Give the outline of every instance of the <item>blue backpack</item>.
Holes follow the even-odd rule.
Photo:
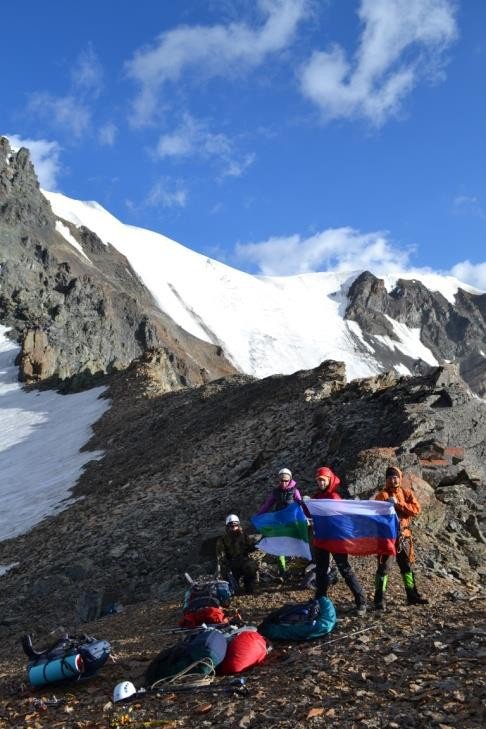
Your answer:
[[[208,675],[224,660],[227,648],[227,638],[222,632],[216,629],[203,629],[191,635],[169,648],[162,651],[152,660],[145,674],[145,686],[150,687],[166,678],[185,672],[193,674]]]
[[[336,625],[336,612],[332,601],[326,597],[302,603],[289,604],[269,614],[258,627],[258,631],[268,639],[273,640],[299,641],[319,638],[331,632]]]
[[[199,583],[194,582],[184,595],[184,600],[183,611],[193,611],[205,607],[228,607],[234,593],[228,581],[224,580],[209,580],[211,581]]]
[[[80,637],[64,636],[47,649],[40,651],[34,650],[30,635],[24,635],[21,641],[24,651],[30,660],[27,667],[27,673],[30,684],[35,687],[62,681],[76,681],[86,679],[96,674],[107,660],[111,652],[111,644],[105,640],[98,640],[92,637],[84,635]]]

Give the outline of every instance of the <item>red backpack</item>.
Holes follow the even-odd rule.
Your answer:
[[[267,655],[267,643],[265,639],[261,634],[254,630],[244,630],[232,638],[229,643],[225,658],[218,668],[218,672],[222,674],[230,674],[242,672],[253,666],[263,662]]]

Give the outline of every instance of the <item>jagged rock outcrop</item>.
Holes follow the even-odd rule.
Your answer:
[[[421,567],[438,575],[472,581],[477,580],[486,552],[484,541],[484,488],[486,484],[486,403],[472,394],[453,366],[433,369],[428,375],[409,378],[387,375],[347,383],[342,363],[324,362],[318,369],[258,380],[242,375],[214,381],[203,386],[160,395],[157,358],[146,356],[123,373],[113,377],[109,393],[113,404],[96,426],[92,447],[105,449],[104,459],[90,463],[75,492],[83,499],[34,528],[31,533],[0,545],[0,564],[20,563],[2,579],[5,612],[12,613],[14,605],[26,605],[39,622],[74,614],[76,601],[83,590],[106,591],[123,603],[161,596],[180,586],[180,574],[212,570],[209,547],[222,527],[226,513],[235,512],[246,520],[265,498],[280,467],[290,466],[304,494],[313,492],[315,467],[327,462],[342,478],[342,493],[367,498],[382,485],[386,464],[399,464],[426,507],[417,528]],[[45,614],[45,591],[49,591],[49,615]]]
[[[361,326],[365,340],[373,347],[377,346],[376,340],[366,335],[379,335],[386,336],[393,340],[397,338],[389,317],[412,328],[419,329],[422,343],[431,350],[439,363],[453,361],[458,362],[462,376],[480,396],[486,395],[486,294],[474,295],[460,288],[456,294],[454,307],[441,293],[430,291],[420,281],[399,279],[394,289],[388,294],[383,280],[365,270],[351,285],[348,293],[349,303],[347,307],[345,317],[356,322]],[[384,350],[383,359],[389,358],[389,365],[393,364],[390,353]],[[410,360],[410,371],[417,369],[417,363]]]
[[[219,348],[203,342],[185,332],[158,308],[152,296],[124,257],[111,245],[105,245],[89,230],[56,220],[48,202],[41,193],[27,150],[12,152],[6,139],[0,137],[0,322],[12,328],[12,335],[23,346],[19,362],[22,379],[29,382],[49,379],[62,380],[75,377],[75,384],[81,384],[93,375],[122,370],[147,350],[158,350],[158,356],[165,360],[163,368],[171,373],[166,389],[205,382],[235,371]],[[65,236],[70,236],[75,245],[69,243]]]

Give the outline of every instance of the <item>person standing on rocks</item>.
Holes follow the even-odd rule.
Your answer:
[[[357,615],[361,617],[366,614],[366,595],[359,581],[350,564],[347,554],[333,553],[333,557],[339,571],[355,599]],[[315,477],[317,491],[312,495],[311,499],[328,499],[341,500],[342,498],[338,492],[340,481],[339,477],[328,467],[321,467],[316,470]],[[316,599],[327,595],[328,589],[333,582],[332,573],[329,569],[331,553],[319,547],[314,544],[313,548],[316,567]]]
[[[235,514],[231,514],[226,517],[226,526],[224,535],[218,538],[216,544],[217,576],[229,580],[232,576],[238,588],[242,578],[245,590],[249,594],[254,594],[257,576],[257,563],[248,555],[256,549],[255,544],[251,537],[242,529],[239,517]]]
[[[281,468],[278,473],[278,477],[279,481],[278,486],[273,489],[260,509],[257,513],[257,516],[268,512],[272,510],[277,511],[285,508],[294,502],[302,504],[302,497],[295,481],[292,477],[292,472],[287,468]],[[284,578],[286,574],[287,568],[285,555],[278,556],[278,569],[280,577]]]
[[[375,499],[393,503],[400,523],[400,530],[396,546],[396,561],[400,570],[406,591],[408,605],[428,604],[428,600],[422,597],[417,589],[415,576],[411,566],[414,562],[413,540],[410,525],[412,518],[420,513],[421,507],[413,491],[402,486],[402,471],[397,467],[391,466],[386,469],[384,489],[376,494]],[[392,556],[380,555],[378,559],[378,566],[375,578],[375,586],[374,605],[376,609],[383,610],[385,606],[384,596],[387,585],[390,566],[393,560]]]

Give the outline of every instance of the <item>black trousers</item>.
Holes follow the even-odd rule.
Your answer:
[[[366,604],[366,598],[365,593],[361,585],[348,560],[348,555],[342,554],[332,554],[337,567],[345,582],[355,598],[356,605],[359,606]],[[314,547],[314,555],[316,566],[316,598],[327,595],[329,584],[328,571],[331,554],[327,551]]]
[[[388,575],[392,564],[395,558],[401,574],[413,571],[410,560],[411,548],[411,541],[407,538],[401,538],[397,545],[398,549],[396,557],[383,555],[378,556],[377,575],[380,576]]]
[[[247,588],[252,587],[256,581],[257,571],[257,565],[251,557],[236,558],[229,560],[228,567],[237,583],[238,583],[242,577],[246,589]]]

